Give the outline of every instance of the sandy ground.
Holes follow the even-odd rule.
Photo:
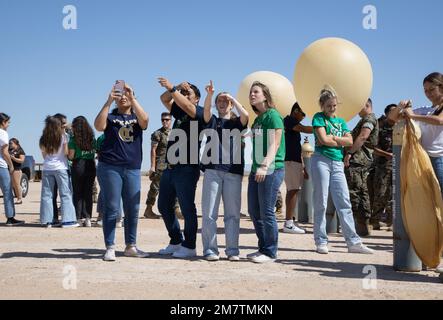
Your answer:
[[[330,236],[330,254],[326,256],[315,253],[311,225],[304,225],[309,232],[305,235],[291,235],[280,233],[279,244],[279,258],[276,263],[261,265],[252,264],[245,259],[246,254],[256,251],[257,240],[250,220],[242,217],[241,226],[240,245],[242,260],[238,262],[228,262],[223,254],[223,259],[218,262],[208,262],[199,257],[192,260],[178,260],[159,256],[155,253],[168,243],[168,237],[162,220],[151,220],[139,219],[138,242],[140,248],[151,253],[151,257],[144,259],[127,258],[120,255],[114,264],[101,261],[104,246],[101,228],[53,229],[41,228],[38,224],[40,183],[31,182],[29,195],[24,199],[24,204],[16,207],[18,219],[25,219],[27,223],[24,227],[8,228],[0,223],[0,299],[219,299],[384,299],[443,299],[443,286],[436,273],[430,271],[418,273],[396,273],[392,267],[392,233],[381,230],[364,242],[376,251],[375,255],[348,254],[341,235]],[[224,248],[223,221],[221,216],[219,223],[219,244],[222,253]],[[117,231],[117,250],[124,250],[123,229]],[[144,203],[149,184],[147,178],[143,177],[142,203]],[[247,183],[245,178],[243,192],[243,212],[247,212],[246,191]],[[197,195],[197,207],[200,212],[202,178],[200,180]],[[365,266],[376,277],[376,281],[366,279]],[[198,255],[202,253],[201,235],[199,230],[197,247]],[[143,216],[144,204],[139,213]],[[279,221],[280,229],[283,222]]]

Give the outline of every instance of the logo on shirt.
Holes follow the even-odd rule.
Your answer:
[[[133,137],[134,130],[132,126],[128,126],[130,127],[124,127],[120,128],[119,132],[119,136],[121,140],[127,143],[133,142],[134,140],[134,135]]]

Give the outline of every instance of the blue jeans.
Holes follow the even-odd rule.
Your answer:
[[[101,220],[102,219],[105,208],[104,196],[103,195],[102,191],[100,190],[97,201],[97,212],[99,213],[99,217],[97,217]],[[123,217],[122,210],[123,205],[121,200],[120,203],[119,214],[117,218],[119,221]]]
[[[6,168],[0,168],[0,187],[2,191],[3,195],[4,206],[5,210],[5,214],[7,218],[13,218],[15,215],[14,201],[14,197],[12,192],[11,177],[8,169]]]
[[[355,230],[355,226],[347,181],[344,172],[344,163],[340,161],[334,161],[320,154],[315,154],[312,158],[312,164],[311,171],[314,190],[313,196],[314,202],[314,237],[316,245],[327,245],[328,239],[326,229],[326,211],[329,192],[330,192],[334,204],[341,224],[342,231],[348,246],[359,244],[361,241]]]
[[[440,187],[442,196],[443,198],[443,157],[430,157],[433,168],[439,182]]]
[[[197,215],[197,210],[195,204],[195,194],[198,180],[200,176],[200,170],[198,166],[182,165],[178,165],[171,169],[166,169],[163,173],[161,178],[158,202],[158,209],[162,216],[170,238],[170,244],[175,245],[180,244],[189,249],[196,249],[196,238],[198,226]],[[184,241],[183,235],[180,229],[180,225],[174,211],[176,198],[177,198],[184,218]]]
[[[255,173],[251,173],[249,177],[248,192],[248,209],[251,219],[252,219],[258,240],[258,244],[259,252],[271,258],[276,258],[278,249],[278,227],[275,214],[275,207],[277,199],[277,195],[284,178],[285,173],[285,169],[277,169],[271,174],[266,176],[264,182],[258,184],[255,180]]]
[[[125,245],[136,245],[137,230],[140,201],[141,178],[140,169],[127,169],[123,167],[111,165],[101,162],[99,162],[97,169],[97,175],[103,197],[104,204],[103,221],[103,229],[105,244],[107,248],[115,246],[115,232],[117,220],[120,214],[121,208],[121,198],[123,201],[123,210],[125,214],[124,221]]]
[[[77,221],[76,217],[75,208],[74,208],[69,178],[67,170],[56,170],[52,171],[43,171],[42,174],[41,199],[40,208],[40,223],[45,224],[53,222],[54,211],[53,202],[55,184],[57,184],[61,203],[61,210],[63,214],[62,223]]]
[[[226,248],[225,252],[227,256],[239,256],[239,250],[240,213],[241,205],[241,196],[242,176],[238,174],[234,174],[218,170],[209,170],[205,170],[202,195],[202,237],[204,256],[214,254],[219,255],[217,243],[217,226],[218,212],[221,198],[223,198],[224,210],[224,219],[226,242]]]

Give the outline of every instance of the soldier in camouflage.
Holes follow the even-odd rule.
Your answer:
[[[380,230],[381,227],[388,226],[390,229],[392,225],[392,212],[393,208],[392,189],[393,147],[392,143],[393,137],[393,127],[396,122],[389,118],[389,114],[397,107],[394,103],[385,107],[385,115],[379,118],[379,133],[378,144],[374,150],[374,154],[373,175],[368,183],[372,190],[371,204],[372,208],[372,213],[370,222],[374,230]],[[384,212],[386,213],[386,225],[381,221]]]
[[[373,161],[373,151],[378,141],[378,122],[376,117],[372,110],[372,101],[369,99],[358,115],[362,118],[352,132],[354,142],[352,147],[348,148],[344,161],[346,169],[345,171],[349,189],[357,235],[366,236],[370,235],[371,229],[370,225],[371,209],[367,180]]]
[[[168,140],[168,137],[171,131],[171,115],[166,112],[161,114],[162,127],[156,131],[151,135],[151,168],[149,172],[149,176],[151,183],[146,202],[147,206],[144,215],[145,218],[150,219],[157,219],[161,218],[161,214],[154,213],[152,209],[158,196],[161,177],[163,172],[167,166],[166,161],[166,156]],[[175,212],[178,218],[182,218],[177,199],[176,198],[175,208]]]

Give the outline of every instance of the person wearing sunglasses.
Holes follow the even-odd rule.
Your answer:
[[[164,111],[161,115],[162,128],[155,131],[151,136],[151,167],[148,175],[151,182],[146,202],[146,208],[143,216],[147,219],[157,219],[161,218],[161,215],[154,212],[153,207],[159,192],[160,182],[163,171],[167,168],[166,157],[168,142],[168,138],[171,131],[172,117],[170,113]],[[182,217],[177,198],[176,200],[174,210],[177,218],[182,218]]]

